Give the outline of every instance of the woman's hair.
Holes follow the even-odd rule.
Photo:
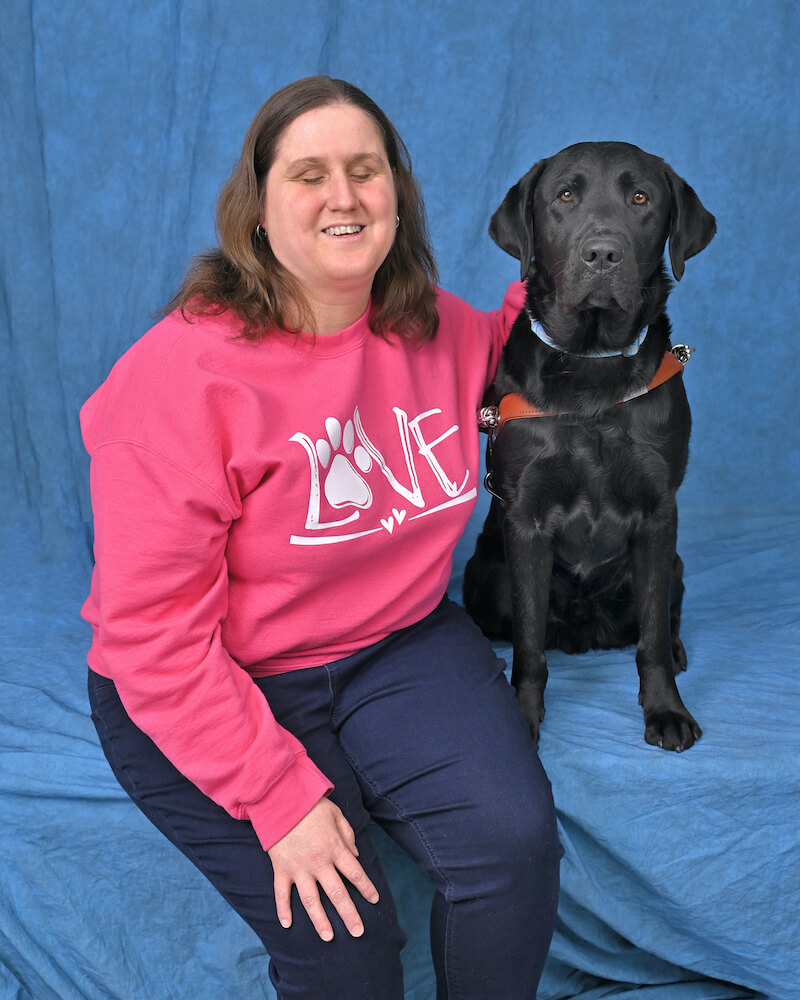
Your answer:
[[[196,314],[215,314],[231,308],[244,320],[243,337],[258,341],[267,333],[270,324],[295,332],[287,317],[299,315],[304,328],[311,329],[311,310],[294,277],[277,261],[266,236],[257,234],[267,174],[275,159],[279,141],[287,127],[302,113],[327,105],[348,104],[363,110],[375,123],[382,134],[395,185],[400,222],[391,249],[375,276],[372,288],[373,309],[369,321],[372,332],[385,336],[391,331],[421,342],[434,336],[438,323],[434,286],[439,279],[428,235],[423,199],[412,172],[409,151],[385,114],[366,94],[346,81],[313,75],[294,82],[277,91],[263,104],[247,131],[240,160],[221,192],[217,207],[216,225],[219,247],[197,256],[167,309],[177,308]]]

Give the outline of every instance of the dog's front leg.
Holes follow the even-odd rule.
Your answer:
[[[634,536],[631,549],[634,589],[639,631],[636,659],[640,682],[639,700],[644,712],[646,742],[679,752],[692,746],[702,733],[697,723],[682,702],[675,679],[670,620],[670,593],[677,534],[677,512],[673,501],[666,510],[645,518]]]
[[[511,681],[530,728],[534,741],[538,743],[539,729],[545,713],[543,694],[548,676],[545,649],[546,628],[553,557],[552,540],[529,524],[515,524],[512,516],[506,515],[504,529],[505,552],[511,578],[513,619],[513,661]]]

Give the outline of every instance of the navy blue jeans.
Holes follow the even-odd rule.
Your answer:
[[[256,680],[278,721],[302,741],[311,758],[336,786],[331,796],[355,829],[360,861],[380,893],[380,902],[372,906],[352,891],[366,930],[361,938],[352,938],[325,899],[334,932],[333,942],[321,941],[295,894],[291,929],[281,927],[276,917],[270,861],[249,823],[231,817],[184,778],[129,719],[111,681],[90,672],[89,686],[92,715],[105,753],[121,785],[142,811],[203,873],[259,936],[270,955],[269,975],[280,1000],[403,1000],[400,953],[406,938],[367,826],[371,818],[383,827],[429,876],[435,888],[431,919],[431,940],[439,1000],[534,1000],[555,920],[560,854],[551,789],[513,693],[489,644],[460,607],[446,600],[425,620],[351,656],[325,665]]]

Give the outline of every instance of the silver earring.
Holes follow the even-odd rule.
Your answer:
[[[396,228],[399,228],[400,222],[399,215],[396,215]]]
[[[255,229],[255,233],[257,238],[266,238],[267,234],[266,230],[262,228],[259,222]]]

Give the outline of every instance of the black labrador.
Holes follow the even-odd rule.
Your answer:
[[[676,551],[677,517],[676,494],[687,464],[691,417],[681,374],[689,349],[671,347],[671,327],[664,308],[672,285],[662,257],[668,239],[672,274],[680,281],[686,260],[706,248],[716,230],[715,221],[690,187],[663,160],[624,142],[579,143],[535,164],[508,193],[491,221],[489,234],[501,248],[521,261],[521,276],[528,279],[526,308],[515,321],[494,383],[499,409],[492,409],[487,484],[495,496],[464,577],[465,605],[487,635],[514,641],[512,680],[534,738],[538,740],[547,674],[545,648],[559,648],[571,653],[635,644],[647,742],[676,752],[691,747],[702,731],[678,695],[675,676],[688,662],[679,634],[684,567]]]

